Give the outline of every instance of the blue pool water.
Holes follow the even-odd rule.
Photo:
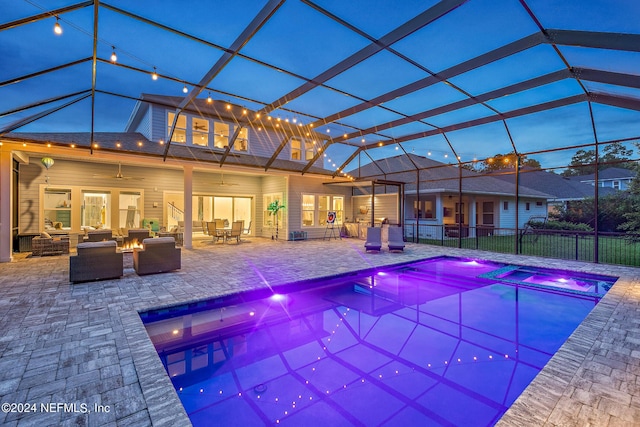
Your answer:
[[[443,257],[392,268],[288,285],[274,290],[261,290],[140,314],[193,425],[249,426],[268,425],[309,426],[493,426],[612,285],[616,278]]]

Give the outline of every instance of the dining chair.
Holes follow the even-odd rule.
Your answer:
[[[231,239],[235,238],[237,243],[239,244],[240,242],[240,237],[242,233],[242,221],[233,221],[231,230],[228,235],[227,239]]]

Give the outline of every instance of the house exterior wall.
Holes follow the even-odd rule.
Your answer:
[[[381,222],[384,217],[392,224],[398,224],[399,222],[398,193],[394,194],[375,194],[375,210],[373,213],[375,222],[377,223]],[[372,214],[372,199],[370,195],[358,195],[352,197],[351,200],[352,209],[350,217],[356,219],[356,221],[367,223],[370,225]],[[364,207],[368,210],[368,214],[360,214],[360,207]]]
[[[283,141],[290,138],[281,133],[269,128],[252,126],[248,130],[248,149],[247,154],[265,158],[270,158]],[[152,141],[167,140],[169,127],[168,118],[168,112],[174,112],[174,110],[155,105],[150,105],[136,130],[144,135]],[[288,143],[278,154],[277,159],[284,160],[291,160],[291,145]],[[209,119],[214,121],[223,122],[230,125],[230,129],[229,134],[232,135],[237,125],[232,119],[214,118],[209,117]],[[213,143],[210,137],[208,148],[189,144],[191,131],[188,125],[187,132],[187,145],[197,149],[213,149]],[[319,157],[314,164],[315,167],[324,168],[324,157]],[[199,117],[187,111],[186,115],[190,117]],[[305,165],[309,162],[301,159],[300,163]],[[215,149],[222,152],[222,149]],[[209,132],[212,133],[212,127]]]
[[[289,221],[288,225],[289,227],[288,231],[307,231],[307,238],[323,238],[326,230],[326,226],[303,226],[302,211],[303,195],[330,196],[338,196],[344,198],[344,207],[343,218],[351,217],[351,203],[350,188],[344,187],[336,187],[324,185],[327,180],[316,178],[302,176],[289,176],[289,191],[287,208]],[[340,228],[343,224],[336,224],[335,227]],[[336,235],[340,231],[336,229]],[[289,235],[287,231],[287,239]]]
[[[151,112],[153,107],[151,106],[145,113],[142,117],[135,131],[140,133],[150,140],[158,140],[153,138],[153,130],[151,118],[152,118]]]
[[[519,198],[518,215],[518,228],[523,228],[526,222],[533,216],[547,216],[547,203],[545,199],[527,198]],[[499,214],[499,223],[498,228],[503,228],[512,229],[516,228],[515,215],[515,198],[506,198],[502,197],[498,206]],[[508,210],[504,211],[504,203],[508,202]],[[528,202],[529,204],[529,210],[526,209]],[[541,202],[541,206],[538,206],[537,202]]]

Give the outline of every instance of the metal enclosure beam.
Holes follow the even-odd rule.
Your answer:
[[[203,77],[200,81],[180,103],[176,109],[173,122],[170,129],[162,160],[166,160],[171,141],[179,115],[201,92],[230,61],[239,51],[259,30],[273,15],[279,7],[283,4],[285,0],[270,0],[258,13],[250,23],[234,41],[231,45],[229,49],[224,51],[222,55],[207,73]]]
[[[432,22],[455,9],[469,0],[443,0],[427,10],[388,33],[378,40],[368,45],[352,55],[326,70],[314,78],[295,89],[263,108],[260,112],[266,114],[302,95],[349,69],[398,41]]]

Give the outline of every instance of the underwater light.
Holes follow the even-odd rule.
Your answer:
[[[286,296],[281,294],[273,294],[270,298],[271,300],[279,302],[280,301],[284,301],[286,298]]]

